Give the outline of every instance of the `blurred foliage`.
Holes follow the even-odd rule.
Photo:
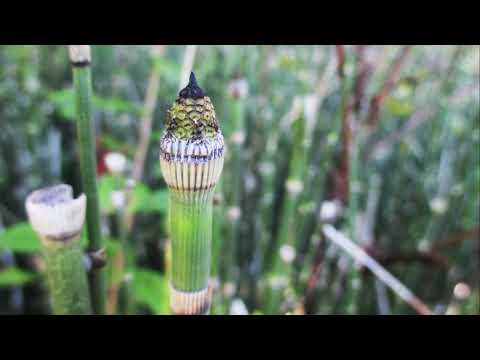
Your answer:
[[[413,46],[386,93],[382,93],[402,46],[345,46],[345,79],[338,76],[335,46],[198,46],[193,65],[197,79],[214,104],[228,147],[224,173],[217,193],[213,266],[214,314],[236,313],[241,299],[250,313],[373,314],[381,313],[408,314],[414,311],[389,290],[382,292],[373,277],[322,236],[320,216],[326,202],[341,204],[341,214],[331,222],[380,262],[439,315],[454,307],[459,314],[479,313],[479,226],[480,180],[479,47],[469,46]],[[93,45],[94,122],[98,136],[99,190],[109,260],[114,259],[124,244],[134,264],[128,269],[137,313],[168,314],[168,196],[157,159],[165,112],[176,97],[183,68],[185,46],[164,46],[162,54],[153,56],[150,46]],[[40,244],[27,222],[23,203],[29,191],[59,182],[70,183],[78,194],[81,190],[75,127],[71,72],[65,47],[53,45],[1,46],[0,54],[0,313],[48,313],[42,276]],[[154,67],[159,73],[160,88],[155,108],[144,173],[140,182],[129,184],[149,77]],[[122,153],[129,159],[123,175],[114,175],[104,166],[105,155],[113,151]],[[229,90],[233,80],[240,78],[248,82],[248,96],[236,99]],[[289,196],[284,183],[293,176],[304,185],[299,198]],[[471,291],[468,299],[458,300],[452,292],[458,283],[467,283]],[[134,216],[125,244],[122,229],[125,214]],[[380,96],[377,122],[368,125],[366,119]],[[303,140],[292,127],[292,120],[304,119]],[[113,260],[107,264],[110,282],[119,277]],[[347,137],[345,114],[349,115],[352,126],[353,141]],[[351,152],[347,162],[344,155],[348,144]],[[317,112],[311,109],[318,100]]]

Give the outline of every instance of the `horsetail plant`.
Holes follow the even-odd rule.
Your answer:
[[[46,262],[47,279],[50,291],[53,313],[59,315],[86,315],[91,313],[90,299],[83,252],[81,244],[81,233],[85,218],[86,200],[84,193],[74,200],[72,188],[68,185],[63,184],[34,191],[29,195],[26,201],[26,208],[31,226],[40,238]]]
[[[227,102],[229,110],[229,127],[224,132],[229,148],[229,155],[225,162],[228,178],[224,178],[225,183],[229,184],[228,188],[224,188],[226,208],[226,218],[228,221],[226,229],[227,234],[223,243],[223,248],[225,255],[222,262],[223,281],[233,282],[238,281],[235,277],[235,269],[230,265],[238,260],[236,258],[239,254],[237,247],[237,240],[240,234],[241,208],[241,197],[243,182],[243,176],[245,151],[243,151],[246,136],[245,131],[246,100],[248,95],[248,82],[243,78],[236,78],[229,83],[228,90],[228,97]]]
[[[160,163],[163,176],[169,188],[169,199],[172,267],[170,278],[170,304],[173,314],[196,315],[209,314],[211,298],[209,284],[212,240],[212,203],[214,190],[222,172],[224,159],[224,140],[217,121],[215,111],[210,99],[197,84],[194,74],[191,72],[189,84],[180,93],[174,104],[167,113],[166,128],[161,140]]]
[[[100,215],[96,175],[95,136],[91,113],[92,91],[90,62],[91,64],[91,51],[89,45],[69,45],[69,53],[70,59],[73,69],[74,89],[75,93],[77,133],[79,143],[82,181],[84,191],[88,200],[86,212],[88,236],[89,242],[88,247],[90,252],[96,252],[103,249],[103,244],[100,225]],[[91,273],[92,303],[93,310],[96,315],[105,314],[106,304],[106,285],[105,272],[100,269]]]
[[[296,234],[299,230],[296,226],[296,221],[298,218],[298,208],[302,193],[308,189],[304,190],[304,185],[308,163],[308,147],[310,143],[306,138],[306,123],[303,100],[300,100],[294,108],[291,125],[292,131],[292,148],[288,165],[288,172],[284,187],[286,192],[283,202],[280,215],[280,226],[274,248],[274,255],[271,266],[272,278],[271,294],[268,302],[266,306],[268,313],[273,313],[279,308],[285,289],[289,284],[292,269],[291,266],[296,256]]]

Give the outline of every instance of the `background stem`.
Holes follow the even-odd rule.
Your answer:
[[[88,236],[89,241],[88,246],[88,251],[97,251],[103,247],[100,224],[100,213],[99,208],[96,172],[97,167],[95,153],[95,134],[91,114],[92,110],[91,101],[92,95],[91,72],[90,65],[79,66],[73,65],[73,74],[75,95],[77,132],[80,154],[81,170],[82,182],[84,191],[87,197],[87,213],[86,213]],[[104,271],[100,270],[92,272],[90,277],[91,285],[92,308],[95,314],[105,314],[106,296],[106,282]]]

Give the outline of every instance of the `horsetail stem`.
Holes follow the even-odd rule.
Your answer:
[[[26,208],[31,225],[41,240],[46,263],[47,278],[51,297],[53,312],[58,315],[86,315],[91,313],[91,309],[87,279],[84,264],[84,257],[80,237],[85,218],[86,198],[84,194],[73,200],[73,192],[71,187],[67,185],[58,185],[52,187],[41,189],[30,194],[26,201]]]
[[[244,167],[245,153],[244,149],[246,121],[245,117],[246,113],[246,101],[248,94],[248,84],[245,78],[236,78],[230,82],[228,89],[229,96],[227,100],[229,111],[229,125],[228,133],[225,134],[229,148],[229,157],[226,161],[225,167],[227,168],[228,178],[224,180],[230,185],[224,189],[226,204],[227,208],[226,217],[228,221],[224,246],[225,255],[223,259],[222,268],[225,282],[236,282],[234,270],[231,264],[237,262],[237,256],[242,254],[242,248],[237,248],[237,241],[240,231],[240,224],[242,216],[241,211],[241,194],[244,180],[242,171]]]
[[[75,95],[77,132],[80,154],[81,172],[83,187],[87,197],[87,209],[86,213],[89,244],[88,245],[89,251],[97,251],[103,248],[103,244],[100,225],[100,216],[96,176],[95,137],[91,113],[91,101],[92,95],[91,74],[90,61],[91,63],[90,45],[69,45],[69,51],[70,59],[73,69],[73,74]],[[106,281],[104,271],[100,270],[91,273],[92,303],[94,314],[105,314],[106,302]]]
[[[214,190],[222,172],[224,157],[224,140],[216,119],[215,111],[210,99],[197,84],[194,74],[191,72],[189,84],[180,93],[178,98],[167,113],[166,129],[161,140],[160,163],[163,176],[169,188],[171,246],[172,254],[172,266],[170,278],[170,286],[171,290],[170,305],[174,314],[208,314],[210,306],[210,293],[208,284],[210,273],[212,238],[212,201]]]
[[[302,100],[298,104],[299,111],[295,111],[296,116],[292,118],[291,130],[292,134],[292,148],[288,164],[288,173],[284,187],[286,192],[281,209],[280,218],[280,225],[273,251],[274,255],[271,267],[271,286],[269,300],[266,306],[267,313],[275,313],[278,309],[281,303],[284,290],[289,284],[292,268],[292,263],[296,255],[296,241],[297,233],[300,229],[295,225],[298,220],[298,208],[301,196],[308,189],[304,189],[308,159],[308,148],[310,143],[306,140],[307,136],[306,132],[307,126],[304,111],[304,105]]]

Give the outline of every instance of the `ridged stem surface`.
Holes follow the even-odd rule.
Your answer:
[[[97,251],[103,247],[100,224],[100,216],[96,175],[95,136],[91,115],[91,100],[92,96],[91,73],[90,66],[84,66],[80,67],[73,65],[73,72],[77,118],[77,133],[79,144],[82,182],[84,191],[87,197],[87,210],[86,214],[89,244],[89,251]],[[106,284],[104,271],[99,269],[91,273],[92,306],[95,314],[105,314],[106,298]]]
[[[44,247],[44,255],[46,262],[47,281],[49,286],[51,302],[54,314],[59,315],[86,315],[91,314],[91,310],[88,285],[83,259],[83,251],[81,245],[80,238],[78,237],[65,243]]]
[[[172,240],[172,267],[171,282],[175,289],[186,292],[190,292],[202,290],[208,287],[210,269],[211,253],[212,225],[212,201],[213,189],[201,191],[187,192],[180,192],[170,189],[170,220]]]

